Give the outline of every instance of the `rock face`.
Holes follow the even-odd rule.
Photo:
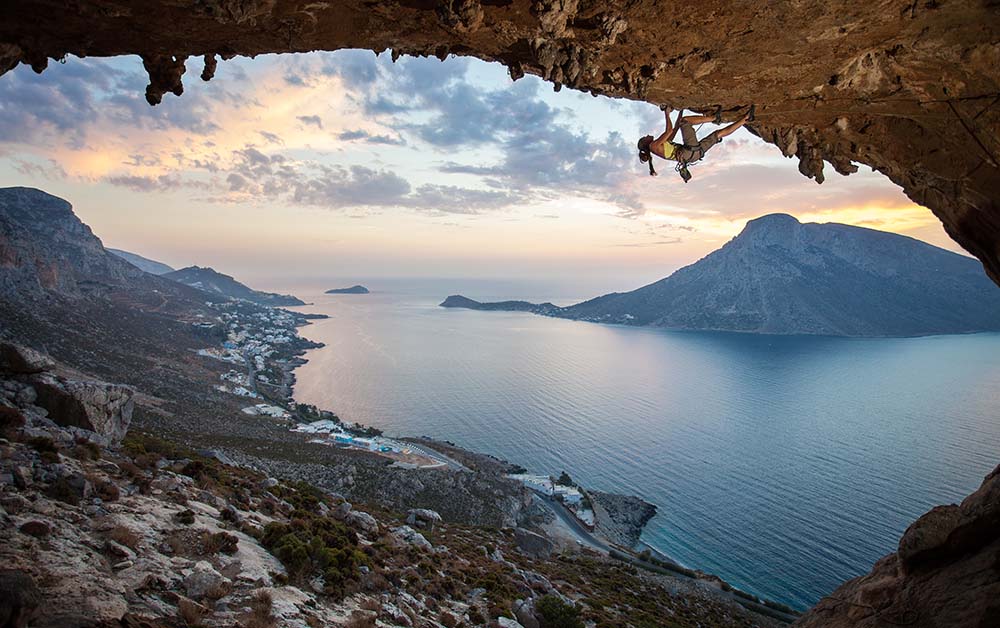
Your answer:
[[[193,266],[166,273],[162,276],[178,282],[209,293],[225,297],[241,299],[268,306],[291,306],[304,305],[304,302],[294,296],[271,293],[254,290],[236,280],[232,277],[218,272],[211,268]]]
[[[120,443],[125,436],[131,422],[134,405],[133,397],[134,391],[131,387],[119,384],[63,380],[50,376],[33,378],[30,382],[37,395],[36,404],[47,410],[50,418],[60,425],[78,427],[95,432],[110,439],[111,443]]]
[[[597,533],[613,542],[628,547],[633,547],[639,541],[642,531],[649,520],[653,518],[657,511],[656,506],[636,497],[589,490],[587,493],[591,500],[595,516],[595,525]]]
[[[2,401],[32,416],[40,415],[41,419],[56,425],[82,430],[84,438],[91,432],[102,444],[117,445],[125,436],[131,421],[134,408],[133,389],[124,385],[101,382],[68,380],[49,373],[54,364],[47,356],[28,348],[8,343],[0,343],[0,376],[6,378],[2,383]]]
[[[151,80],[145,95],[151,104],[159,103],[165,93],[182,94],[185,63],[190,56],[206,57],[205,81],[213,77],[219,56],[359,48],[403,54],[437,55],[462,54],[505,63],[515,79],[529,72],[568,87],[707,112],[719,106],[731,121],[741,106],[758,103],[758,119],[749,128],[789,157],[797,157],[802,174],[822,182],[825,161],[841,174],[851,174],[860,162],[882,172],[940,218],[949,234],[983,262],[990,276],[1000,283],[1000,112],[996,104],[1000,88],[1000,13],[995,4],[970,0],[916,3],[906,0],[871,3],[805,1],[772,5],[715,1],[668,6],[656,0],[612,0],[608,2],[440,0],[402,3],[349,1],[319,4],[311,0],[179,3],[174,0],[120,0],[112,8],[96,0],[82,0],[55,16],[43,0],[28,0],[0,5],[0,74],[23,61],[41,73],[49,61],[69,53],[81,56],[140,55]]]
[[[81,298],[122,299],[137,307],[147,300],[150,308],[160,312],[167,312],[175,302],[196,303],[205,302],[205,296],[192,289],[147,273],[104,249],[100,239],[75,215],[69,202],[34,188],[11,187],[0,189],[0,297],[9,303],[18,303],[41,310],[54,307],[48,297],[54,296],[77,303]]]
[[[1000,472],[999,466],[987,476],[979,489],[957,505],[939,506],[922,516],[907,529],[900,541],[898,551],[878,561],[869,574],[849,581],[821,601],[797,622],[796,626],[834,628],[850,626],[860,628],[892,625],[981,627],[1000,625]]]

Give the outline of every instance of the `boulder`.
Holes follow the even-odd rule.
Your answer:
[[[377,534],[379,530],[379,526],[377,520],[371,515],[367,513],[359,511],[351,511],[346,518],[347,523],[369,534]]]
[[[440,514],[435,511],[427,509],[412,509],[408,511],[406,523],[411,526],[415,526],[422,529],[433,531],[436,524],[442,521]]]
[[[47,523],[37,520],[30,520],[20,526],[19,530],[23,533],[33,537],[40,538],[48,536],[51,532],[50,527]]]
[[[402,543],[412,545],[422,549],[429,550],[433,549],[432,544],[421,534],[409,526],[405,525],[392,529],[392,533],[395,538]]]
[[[206,561],[199,561],[195,565],[190,573],[184,578],[184,587],[188,596],[195,600],[202,599],[211,592],[228,583],[228,580],[212,567],[212,565]]]
[[[26,628],[43,598],[31,575],[21,570],[1,570],[0,575],[0,626],[7,628]]]
[[[9,343],[0,343],[0,372],[15,374],[34,374],[49,370],[54,366],[54,362],[47,356],[35,350],[22,346]]]
[[[534,601],[532,597],[526,600],[519,599],[514,601],[511,609],[519,623],[525,628],[540,628],[540,624],[538,620],[535,616],[534,607]]]
[[[527,555],[537,558],[546,558],[550,556],[553,549],[553,543],[546,537],[523,528],[515,528],[515,542],[518,548]]]
[[[524,628],[521,623],[515,620],[505,617],[496,617],[495,623],[498,628]]]
[[[130,424],[134,408],[133,389],[129,386],[100,382],[66,381],[45,374],[32,378],[32,384],[37,394],[36,404],[47,411],[50,418],[58,424],[65,427],[73,426],[92,431],[109,439],[112,444],[119,444],[124,437]]]

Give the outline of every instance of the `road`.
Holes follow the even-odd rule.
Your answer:
[[[552,511],[569,529],[577,539],[581,545],[585,545],[600,552],[609,553],[611,547],[599,539],[595,536],[559,501],[552,497],[543,494],[536,491],[535,496]]]

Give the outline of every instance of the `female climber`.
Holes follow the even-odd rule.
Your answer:
[[[657,176],[652,161],[652,155],[678,162],[677,170],[686,183],[691,177],[687,169],[688,164],[701,160],[710,148],[754,118],[755,106],[752,105],[746,114],[734,123],[713,132],[699,141],[693,125],[709,122],[721,124],[721,110],[714,116],[702,116],[698,115],[682,116],[682,111],[678,112],[676,124],[671,124],[669,108],[663,107],[666,123],[666,131],[657,138],[647,135],[639,139],[638,144],[639,158],[641,162],[648,163],[650,175]],[[679,144],[671,142],[679,129],[682,135],[683,143]]]

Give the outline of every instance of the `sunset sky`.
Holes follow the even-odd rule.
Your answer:
[[[658,279],[710,252],[738,233],[747,219],[771,212],[789,212],[803,221],[842,222],[898,232],[958,251],[929,211],[910,202],[895,185],[867,168],[845,179],[827,168],[828,181],[821,186],[797,173],[796,163],[743,130],[732,136],[691,169],[695,179],[685,186],[667,162],[658,162],[660,177],[650,178],[634,152],[637,137],[662,131],[662,112],[650,105],[561,90],[530,76],[513,83],[502,66],[464,58],[391,60],[365,50],[238,59],[220,64],[215,80],[200,81],[201,60],[189,60],[183,96],[166,95],[162,104],[151,108],[143,98],[147,80],[139,58],[67,60],[37,75],[23,65],[0,79],[0,186],[35,186],[69,200],[107,246],[126,249],[174,266],[209,265],[263,288],[278,288],[291,280],[364,277],[477,277],[588,281],[625,290]]]

